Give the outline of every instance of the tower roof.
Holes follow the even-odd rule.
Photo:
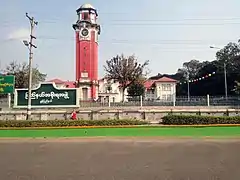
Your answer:
[[[79,8],[82,9],[96,9],[90,4],[84,4]]]
[[[97,10],[90,4],[86,4],[88,3],[82,5],[82,7],[81,5],[79,9],[77,9],[77,13],[78,13],[83,10],[91,10],[95,12],[98,17]]]

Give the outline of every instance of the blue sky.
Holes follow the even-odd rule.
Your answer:
[[[99,17],[99,21],[102,26],[102,33],[100,37],[99,50],[99,77],[103,76],[104,73],[103,66],[106,60],[118,54],[130,55],[135,54],[141,63],[145,60],[150,60],[149,68],[152,75],[159,73],[175,73],[182,63],[191,59],[206,60],[214,60],[216,51],[208,47],[211,45],[222,47],[231,41],[236,41],[239,39],[240,25],[240,0],[234,0],[141,0],[123,0],[119,1],[115,0],[95,0],[89,1],[73,0],[69,1],[57,0],[0,0],[0,58],[1,68],[4,68],[10,61],[15,60],[21,62],[26,61],[28,57],[27,50],[22,43],[23,39],[28,38],[29,22],[25,16],[25,11],[35,17],[39,24],[36,29],[35,34],[38,38],[35,43],[38,47],[34,52],[34,64],[39,66],[41,71],[48,74],[48,79],[59,78],[66,80],[74,80],[75,75],[75,52],[74,31],[71,26],[77,20],[76,9],[85,3],[89,3],[98,9]]]

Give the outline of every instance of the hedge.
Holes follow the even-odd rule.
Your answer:
[[[7,127],[68,127],[87,126],[114,126],[133,125],[145,125],[149,123],[145,121],[133,120],[51,120],[43,121],[37,120],[39,121],[34,121],[20,120],[22,121],[16,120],[9,120],[7,121],[0,121],[0,128]]]
[[[218,124],[240,124],[240,116],[228,117],[230,116],[219,116],[221,117],[209,116],[191,115],[169,115],[162,118],[162,123],[165,125],[199,125]]]

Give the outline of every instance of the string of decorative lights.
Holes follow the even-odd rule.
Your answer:
[[[210,73],[206,75],[199,78],[194,79],[190,80],[189,79],[189,83],[192,83],[207,79],[208,78],[209,78],[216,74],[216,72],[211,72],[213,73]],[[179,82],[180,85],[188,83],[188,79],[187,81],[181,82]]]

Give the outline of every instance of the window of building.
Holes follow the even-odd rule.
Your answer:
[[[167,96],[166,98],[166,95],[162,95],[162,100],[166,100]]]
[[[165,91],[171,91],[171,84],[162,84],[162,90]]]
[[[172,95],[170,94],[167,95],[167,100],[170,101],[172,101]]]
[[[91,23],[96,23],[95,18],[95,14],[90,14],[90,17]]]
[[[106,90],[108,93],[112,91],[112,89],[111,85],[107,85],[106,88]]]
[[[87,78],[88,77],[88,73],[86,72],[82,72],[81,75],[82,78]]]
[[[89,12],[84,12],[83,15],[83,19],[85,20],[89,20]]]
[[[95,34],[95,38],[96,36],[95,40],[96,38],[95,42],[98,42],[99,40],[98,32],[96,30]]]

